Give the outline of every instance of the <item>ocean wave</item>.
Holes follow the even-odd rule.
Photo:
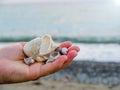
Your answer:
[[[116,37],[107,38],[103,37],[54,37],[53,35],[53,40],[57,42],[72,41],[70,42],[77,43],[99,43],[97,44],[102,43],[115,43],[120,44],[120,38]],[[37,36],[34,36],[30,37],[2,37],[0,38],[0,42],[11,42],[26,41],[30,41],[30,40],[35,38]]]

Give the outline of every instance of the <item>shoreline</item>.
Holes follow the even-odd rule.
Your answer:
[[[120,85],[120,72],[119,67],[120,69],[120,63],[112,62],[104,62],[88,61],[73,61],[70,65],[63,69],[55,73],[50,75],[43,78],[41,79],[45,80],[44,79],[46,80],[61,81],[74,82],[87,84],[91,84],[100,85],[98,84],[107,85],[108,87],[112,87]]]

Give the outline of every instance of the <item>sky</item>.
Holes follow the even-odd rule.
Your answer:
[[[108,1],[112,1],[119,2],[119,0],[0,0],[0,3],[27,3],[38,2],[36,3],[41,2],[100,2],[104,1],[104,2]]]
[[[84,1],[82,0],[1,0],[0,3],[17,3],[30,2],[75,2]],[[90,1],[91,0],[89,0],[89,1]],[[92,1],[93,1],[94,0],[92,0]]]
[[[116,4],[112,2],[114,0],[79,0],[79,2],[81,3],[71,3],[67,4],[61,3],[49,4],[28,4],[12,5],[12,3],[16,3],[33,2],[50,2],[48,1],[57,2],[64,2],[62,1],[71,2],[77,2],[78,0],[0,0],[1,3],[9,4],[10,2],[10,5],[1,5],[0,8],[0,29],[2,32],[1,31],[2,36],[4,33],[6,36],[6,31],[14,30],[17,33],[22,35],[25,33],[23,32],[19,32],[19,30],[22,30],[27,32],[27,30],[32,30],[28,32],[33,33],[33,30],[36,30],[36,34],[40,32],[40,30],[44,30],[45,32],[49,32],[46,30],[50,30],[54,31],[50,33],[56,32],[60,32],[61,33],[58,33],[62,35],[67,33],[68,36],[68,34],[69,29],[71,31],[69,34],[69,35],[76,36],[76,34],[81,35],[94,35],[98,36],[98,34],[103,36],[104,35],[105,36],[109,34],[110,36],[113,35],[119,35],[120,37],[120,33],[118,33],[120,30],[120,5],[116,2],[117,4]],[[8,34],[13,34],[13,32],[9,32]]]
[[[115,6],[119,6],[120,8],[120,0],[0,0],[0,4],[14,4],[27,3],[49,3],[47,2],[52,3],[56,2],[59,3],[64,2],[71,3],[75,2],[80,3],[78,2],[82,3],[80,2],[85,3],[92,3],[90,2],[94,3],[98,3],[105,2],[103,3],[108,2],[106,3],[112,2]]]

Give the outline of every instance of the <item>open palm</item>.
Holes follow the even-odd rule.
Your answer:
[[[37,79],[41,77],[55,72],[63,68],[69,64],[77,54],[77,53],[79,50],[80,49],[76,46],[72,46],[72,45],[69,41],[61,43],[60,47],[64,47],[68,48],[69,51],[67,55],[62,55],[57,58],[58,59],[53,62],[47,63],[48,64],[40,63],[36,62],[36,63],[29,66],[24,63],[23,60],[26,57],[23,51],[23,47],[25,44],[25,42],[15,43],[0,49],[0,82],[1,84],[6,83],[13,83],[29,81]]]

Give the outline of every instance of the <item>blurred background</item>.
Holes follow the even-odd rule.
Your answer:
[[[39,89],[43,89],[54,90],[52,89],[58,90],[62,88],[66,90],[100,90],[102,89],[107,90],[110,88],[117,90],[119,89],[120,79],[120,69],[119,71],[120,65],[120,0],[0,0],[0,48],[12,42],[24,41],[28,41],[38,36],[41,36],[45,34],[50,34],[56,42],[61,43],[59,42],[69,41],[73,42],[74,45],[78,45],[81,49],[81,51],[75,59],[73,63],[69,66],[63,70],[50,76],[43,78],[43,81],[39,80],[35,82],[24,84],[10,85],[6,85],[0,86],[0,90],[7,90],[10,86],[11,90],[17,89],[15,87],[19,87],[18,90],[22,88],[28,88],[31,90],[34,88]],[[48,82],[52,82],[53,84],[49,85]],[[54,81],[59,82],[55,84]],[[115,89],[111,87],[116,86]],[[32,84],[34,86],[28,86]],[[67,83],[70,81],[72,83]],[[32,87],[31,89],[28,87]],[[64,72],[69,71],[66,73]]]

